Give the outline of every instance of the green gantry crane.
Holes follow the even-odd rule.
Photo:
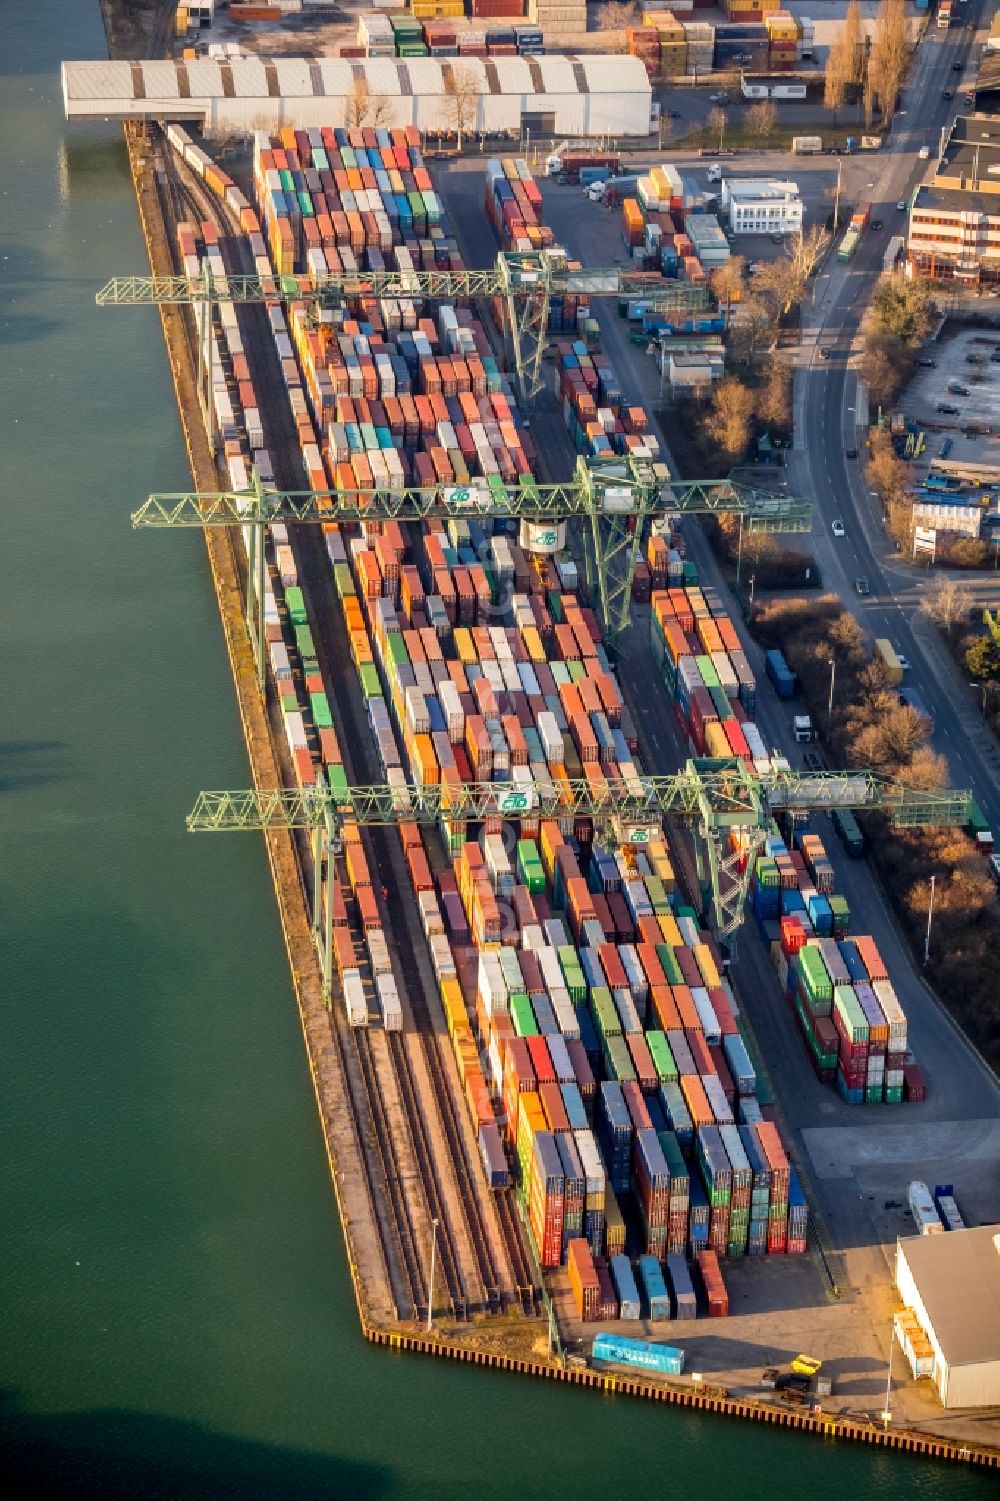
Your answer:
[[[543,485],[525,476],[514,486],[492,477],[461,486],[383,490],[278,491],[264,486],[255,470],[252,488],[244,492],[153,494],[132,517],[134,528],[211,528],[241,526],[248,528],[250,540],[245,620],[254,650],[259,681],[263,683],[266,661],[262,604],[265,578],[264,530],[275,523],[306,524],[369,522],[390,519],[405,521],[455,517],[469,519],[515,518],[527,526],[521,536],[528,550],[553,553],[565,545],[565,521],[576,516],[585,523],[587,583],[609,648],[616,649],[629,622],[632,586],[647,518],[675,514],[738,514],[752,531],[803,532],[811,529],[811,502],[782,494],[770,494],[726,480],[673,481],[664,465],[636,459],[578,460],[572,480]]]
[[[540,389],[542,356],[547,339],[550,304],[553,296],[575,295],[614,296],[627,292],[640,296],[652,311],[697,311],[709,306],[707,288],[650,277],[645,286],[638,275],[619,268],[573,269],[564,250],[550,249],[537,252],[498,254],[494,267],[481,270],[441,271],[371,271],[321,275],[230,275],[213,277],[206,262],[201,278],[128,276],[112,278],[95,296],[100,306],[210,305],[222,301],[244,303],[309,301],[331,306],[359,296],[449,300],[499,296],[505,301],[512,343],[519,398],[525,410]],[[202,327],[210,327],[211,318],[205,318]]]
[[[738,760],[691,760],[675,775],[635,776],[598,788],[583,779],[536,781],[529,786],[506,783],[466,783],[456,788],[437,786],[355,786],[336,792],[321,786],[293,789],[201,792],[187,821],[189,831],[308,830],[312,835],[312,926],[327,998],[332,984],[333,861],[339,850],[343,825],[395,827],[404,822],[432,825],[498,817],[512,821],[579,816],[593,819],[611,842],[642,847],[671,819],[693,830],[697,869],[708,919],[719,938],[727,938],[739,927],[755,860],[763,847],[775,813],[783,809],[845,809],[886,812],[895,827],[962,826],[967,820],[972,799],[969,791],[924,791],[907,788],[869,771],[806,774],[778,771],[762,776]],[[726,836],[733,827],[743,831],[739,850],[730,849]]]

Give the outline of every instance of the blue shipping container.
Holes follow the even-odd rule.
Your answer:
[[[641,1317],[641,1302],[629,1259],[622,1253],[609,1258],[609,1270],[619,1300],[621,1320],[638,1321]]]
[[[600,1332],[594,1339],[592,1350],[592,1358],[610,1364],[625,1366],[666,1375],[679,1375],[684,1371],[684,1351],[669,1346],[624,1338]]]

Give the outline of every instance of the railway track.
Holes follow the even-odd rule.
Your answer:
[[[397,1035],[389,1037],[389,1054],[404,1110],[430,1218],[438,1220],[437,1243],[447,1303],[453,1317],[466,1320],[478,1307],[491,1314],[503,1312],[504,1298],[485,1218],[476,1164],[469,1163],[458,1102],[434,1031],[426,989],[419,975],[407,987],[423,1057],[451,1161],[460,1208],[475,1265],[472,1293],[467,1285],[419,1091],[404,1041]],[[352,1101],[360,1138],[374,1141],[390,1204],[389,1244],[382,1244],[386,1262],[402,1268],[404,1285],[393,1290],[398,1304],[425,1307],[427,1290],[412,1219],[368,1038],[352,1035],[366,1101]],[[263,391],[269,392],[265,415],[277,482],[299,489],[302,482],[292,413],[276,368],[276,356],[262,307],[238,310],[245,347]],[[321,535],[312,528],[292,529],[292,540],[313,616],[314,636],[329,681],[339,681],[347,655],[346,644],[335,639],[340,621]],[[166,148],[166,175],[176,217],[211,218],[229,231],[229,243],[222,246],[229,259],[240,235],[227,210],[198,180],[182,170],[173,152]],[[538,1290],[517,1212],[507,1194],[495,1197],[500,1228],[513,1276],[516,1301],[526,1314],[537,1310]],[[349,705],[350,692],[336,695],[334,706],[347,773],[355,780],[355,760],[362,761],[363,779],[379,781],[382,774],[367,734],[363,708]],[[384,831],[365,831],[364,837],[378,870],[402,865],[401,851]],[[402,909],[403,944],[395,945],[400,954],[424,943],[423,935],[412,930],[409,913]],[[336,1017],[333,1027],[346,1069],[345,1048],[350,1048]],[[299,840],[300,868],[312,858],[307,841]],[[238,556],[239,570],[245,582],[245,560]],[[314,614],[321,599],[330,607]]]

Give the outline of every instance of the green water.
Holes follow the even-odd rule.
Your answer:
[[[182,818],[199,786],[242,785],[248,774],[202,543],[195,535],[132,535],[127,514],[148,492],[189,482],[156,315],[94,308],[93,291],[108,275],[145,267],[135,209],[117,128],[63,125],[58,58],[102,55],[96,0],[41,0],[17,9],[7,0],[0,11],[0,405],[3,445],[0,941],[3,1071],[0,1093],[0,1500],[79,1498],[405,1498],[679,1495],[714,1497],[986,1497],[990,1481],[935,1467],[373,1351],[360,1342],[263,851],[254,838],[195,839],[182,833]]]

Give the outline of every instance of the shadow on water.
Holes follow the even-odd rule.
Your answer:
[[[57,740],[21,740],[0,742],[0,793],[18,790],[24,787],[42,785],[67,778],[67,772],[57,759],[68,748],[64,742]]]
[[[390,1470],[332,1455],[320,1455],[221,1434],[191,1422],[122,1409],[46,1414],[26,1413],[10,1390],[0,1395],[0,1491],[5,1501],[231,1501],[355,1501],[379,1501],[393,1492],[393,1479]]]

